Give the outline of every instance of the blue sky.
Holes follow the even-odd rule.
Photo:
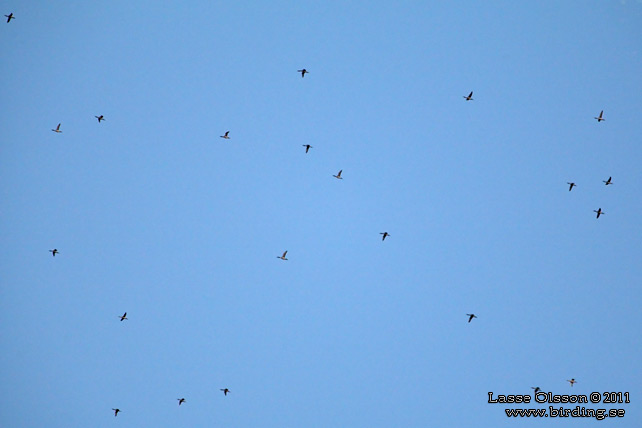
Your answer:
[[[21,2],[3,1],[3,15],[13,12],[16,20],[0,25],[2,50],[0,177],[1,204],[0,421],[7,427],[178,427],[191,426],[278,427],[574,426],[617,423],[619,427],[637,427],[640,419],[640,289],[642,242],[641,166],[642,1],[491,2],[223,2]],[[626,417],[614,422],[585,419],[507,419],[504,405],[487,403],[488,394],[530,394],[532,385],[555,393],[630,392],[631,404],[586,406],[590,408],[625,408]],[[593,211],[601,207],[606,214],[597,220]],[[466,312],[479,316],[469,325]],[[461,98],[474,90],[474,102]],[[276,259],[288,249],[288,262]],[[593,120],[604,109],[605,122]],[[60,122],[62,134],[50,132]]]

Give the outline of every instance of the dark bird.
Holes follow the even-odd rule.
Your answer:
[[[303,79],[303,77],[304,77],[306,73],[310,73],[305,69],[305,68],[300,70],[296,70],[301,73]]]
[[[49,250],[52,254],[53,258],[54,257],[60,252],[58,250],[54,248],[53,250]]]
[[[103,115],[99,115],[101,116],[95,116],[98,120],[99,124],[100,122],[105,120]]]
[[[612,184],[612,177],[609,177],[608,180],[604,181],[603,179],[603,181],[607,186]]]
[[[572,388],[575,382],[576,384],[577,382],[573,377],[571,380],[567,380],[570,384]]]
[[[62,133],[61,129],[60,131],[61,124],[60,123],[58,124],[56,129],[52,129],[52,131],[58,133]]]
[[[112,408],[112,409],[114,412],[115,418],[120,411],[121,413],[121,410],[117,408]]]
[[[467,314],[465,315],[469,316],[468,323],[470,323],[471,322],[473,318],[477,318],[478,317],[474,314]]]
[[[575,188],[576,184],[573,182],[567,182],[568,185],[569,183],[569,191],[571,191],[574,186]]]
[[[228,388],[223,388],[225,389],[219,389],[223,392],[224,392],[225,397],[230,391]]]
[[[128,320],[127,316],[126,318],[127,312],[126,312],[121,316],[117,316],[119,317],[121,322],[125,320]]]
[[[230,131],[226,131],[224,135],[220,136],[220,138],[229,139],[230,139],[229,135],[228,135]]]
[[[604,119],[603,118],[603,110],[602,110],[599,115],[598,117],[594,117],[594,119],[595,119],[599,122],[606,120]]]
[[[179,406],[186,401],[185,398],[179,398],[181,399],[176,399],[178,400],[178,404]]]
[[[598,208],[598,210],[592,210],[597,213],[596,219],[597,217],[599,220],[600,215],[602,215],[606,213],[602,211],[601,208]]]
[[[288,251],[287,250],[281,255],[283,256],[278,256],[276,257],[282,260],[289,260],[286,257],[286,255]]]
[[[13,13],[8,14],[10,15],[5,15],[3,16],[7,17],[7,23],[8,23],[13,19],[15,19],[15,16],[14,18]]]
[[[531,389],[534,389],[534,394],[537,394],[541,389],[538,387],[531,387]]]
[[[342,174],[342,170],[340,170],[337,175],[334,175],[332,176],[338,179],[342,179],[341,174]]]
[[[463,96],[463,99],[464,97],[466,101],[468,101],[473,100],[472,95],[473,97],[473,92],[472,90],[468,96]]]
[[[303,145],[306,149],[305,153],[308,153],[309,149],[314,147],[308,144],[305,144]]]
[[[387,236],[391,236],[390,235],[388,232],[379,233],[384,236],[382,236],[382,241],[384,241]]]

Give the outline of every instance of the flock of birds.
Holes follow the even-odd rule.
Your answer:
[[[594,117],[598,123],[605,121],[603,109],[598,116]],[[50,130],[58,134],[62,133],[61,127],[62,123],[58,123],[56,127]],[[461,96],[467,101],[473,101],[473,90],[467,95]],[[600,206],[597,210],[593,210],[596,214],[596,219],[605,213]],[[476,314],[470,313],[466,314],[469,324],[474,318],[478,318]],[[287,250],[276,258],[286,261],[289,259],[286,256],[288,252]],[[303,77],[310,72],[305,68],[296,71]],[[127,311],[117,317],[122,321],[128,320]],[[12,12],[8,15],[4,15],[7,19],[7,23],[16,18]],[[219,137],[228,140],[230,139],[230,131],[227,131]],[[305,149],[305,153],[308,154],[310,149],[314,147],[309,144],[302,144]],[[602,182],[607,186],[613,184],[611,176]],[[566,182],[569,186],[569,192],[578,185],[574,182]],[[343,170],[332,176],[339,180],[343,179],[342,174]],[[55,247],[54,249],[49,250],[54,258],[60,251]],[[100,115],[94,116],[99,123],[105,120],[104,115]],[[380,232],[383,241],[391,235],[387,232]],[[186,399],[183,397],[177,399],[179,407],[185,403]],[[115,418],[122,411],[118,408],[112,408]],[[220,389],[226,397],[231,390],[227,388]],[[577,382],[574,377],[566,382],[569,382],[571,387]],[[541,391],[541,387],[531,387],[536,394]]]
[[[286,249],[281,255],[276,257],[284,261],[289,260],[286,256],[288,252]],[[473,101],[473,90],[466,96],[461,96],[467,101]],[[391,236],[387,231],[378,233],[382,236],[382,241]],[[227,131],[219,137],[228,140],[230,139],[230,131]],[[474,318],[478,318],[476,314],[471,313],[467,315],[469,324]],[[309,72],[305,68],[296,71],[300,73],[302,78]],[[305,144],[301,145],[305,148],[306,155],[313,146],[309,144]],[[602,110],[598,116],[594,118],[599,122],[604,121]],[[607,180],[602,181],[607,186],[613,184],[611,175]],[[570,191],[578,185],[574,182],[567,182]],[[52,129],[53,132],[62,133],[60,129],[62,123],[59,123],[55,129]],[[601,208],[593,211],[597,214],[597,218],[604,214]],[[337,174],[332,176],[338,179],[343,179],[342,174],[342,169]],[[123,315],[119,316],[121,322],[128,319],[126,311]],[[59,250],[55,248],[50,251],[54,257],[59,254]],[[103,115],[95,116],[99,123],[105,120]],[[574,378],[567,380],[571,387],[577,382]],[[185,398],[178,398],[178,406],[186,402]],[[231,391],[227,388],[221,389],[225,396]],[[117,408],[112,408],[116,417],[121,410]],[[538,387],[531,387],[536,393],[542,390]],[[4,16],[13,18],[13,14]],[[9,22],[11,18],[6,21]]]
[[[288,252],[286,249],[281,255],[276,257],[284,261],[289,260],[286,256]],[[467,101],[473,101],[473,90],[466,96],[461,96]],[[391,236],[387,231],[378,233],[382,236],[382,241]],[[219,137],[228,140],[230,139],[230,131],[227,131]],[[467,315],[469,324],[474,318],[478,318],[476,314],[471,313]],[[296,71],[300,73],[302,78],[309,72],[305,68]],[[604,121],[602,110],[598,116],[594,118],[599,122]],[[607,186],[613,184],[611,175],[607,180],[602,181]],[[310,144],[303,144],[306,155],[312,147]],[[574,182],[567,182],[570,191],[578,185]],[[598,218],[605,213],[599,207],[595,212]],[[123,315],[118,316],[121,322],[128,319],[126,311]],[[53,132],[62,133],[60,122],[55,129],[52,129]],[[342,174],[342,169],[336,175],[332,175],[337,179],[343,179]],[[100,123],[105,120],[103,115],[94,116]],[[61,252],[55,248],[50,251],[54,257]],[[186,402],[186,398],[177,398],[179,406]],[[577,382],[574,378],[567,380],[571,387]],[[231,391],[227,387],[221,389],[225,396]],[[116,417],[121,410],[117,408],[111,408],[114,412]],[[531,387],[536,393],[542,390],[538,387]],[[13,18],[13,14],[4,16],[11,17],[6,21],[8,22]]]

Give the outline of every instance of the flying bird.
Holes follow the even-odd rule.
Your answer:
[[[607,186],[612,184],[612,177],[609,177],[608,180],[604,181],[603,179],[603,181]]]
[[[126,318],[127,312],[126,312],[121,316],[117,316],[119,317],[121,322],[125,320],[128,320],[127,316]]]
[[[58,124],[56,129],[52,129],[52,131],[58,133],[62,133],[61,129],[60,131],[61,123],[60,123]]]
[[[101,116],[95,116],[98,120],[99,124],[100,122],[105,120],[103,115],[99,115]]]
[[[13,19],[15,19],[15,16],[14,18],[13,13],[8,14],[10,15],[5,15],[3,16],[7,17],[7,23],[8,23]]]
[[[121,410],[117,408],[113,408],[111,409],[115,412],[114,413],[115,418],[120,411],[121,413]]]
[[[473,92],[472,90],[468,96],[463,96],[463,99],[464,97],[466,101],[468,101],[473,100],[472,95],[473,97]]]
[[[185,398],[179,398],[181,399],[176,399],[178,400],[178,404],[179,406],[186,401]]]
[[[531,389],[534,389],[534,394],[537,394],[541,389],[538,387],[531,387]]]
[[[569,191],[571,191],[574,186],[575,188],[576,184],[573,182],[567,182],[568,185],[569,183]]]
[[[286,257],[286,255],[288,251],[287,250],[281,255],[283,256],[278,256],[276,257],[282,260],[289,260]]]
[[[572,388],[575,382],[576,384],[577,382],[573,377],[571,380],[567,380],[570,384]]]
[[[225,389],[220,389],[224,394],[225,396],[231,391],[227,388],[223,388]]]
[[[465,315],[469,316],[468,323],[470,323],[471,322],[473,318],[477,318],[478,317],[474,314],[467,314]]]
[[[229,135],[228,135],[230,131],[226,131],[224,135],[220,136],[220,138],[229,139],[230,139]]]
[[[306,149],[305,153],[308,153],[309,149],[314,147],[308,144],[303,144],[305,145],[301,145],[304,146]]]
[[[342,170],[340,170],[337,175],[334,175],[332,176],[338,179],[342,179],[341,174],[342,174]]]
[[[379,233],[384,236],[382,236],[382,241],[384,241],[387,236],[391,236],[390,235],[388,232]]]
[[[605,120],[604,118],[603,120],[603,110],[602,110],[599,115],[598,117],[594,117],[598,122],[598,123]]]
[[[597,217],[599,220],[600,215],[602,215],[606,213],[602,211],[601,208],[598,208],[598,210],[592,210],[597,213],[596,219]]]
[[[301,73],[303,79],[303,77],[304,77],[306,73],[310,73],[305,69],[305,68],[300,70],[296,70]]]
[[[60,252],[58,250],[54,248],[53,250],[49,250],[52,254],[53,258],[54,257]]]

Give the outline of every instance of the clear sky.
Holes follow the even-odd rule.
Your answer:
[[[642,2],[636,0],[443,2],[425,1],[33,1],[3,0],[2,15],[13,12],[15,20],[0,23],[2,94],[0,98],[0,231],[2,238],[0,313],[0,425],[7,427],[389,427],[640,426],[642,393],[640,320],[642,263]],[[625,408],[626,416],[618,421],[567,418],[507,419],[502,404],[488,404],[488,394],[532,394],[535,385],[552,393],[630,392],[631,404],[585,404],[587,408]],[[604,122],[593,119],[604,109]],[[548,408],[530,404],[513,408]],[[287,249],[287,261],[277,259]]]

